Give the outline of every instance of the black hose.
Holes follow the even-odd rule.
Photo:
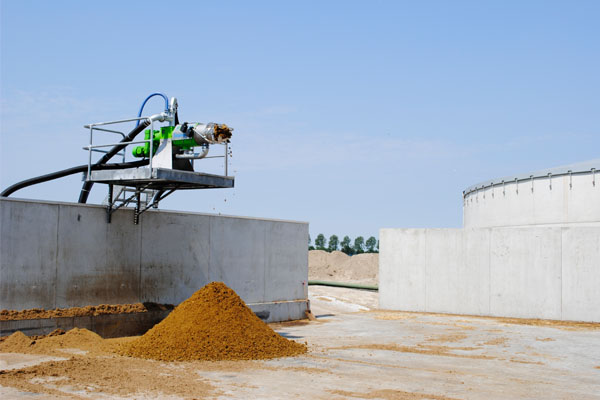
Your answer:
[[[63,170],[25,180],[12,185],[0,193],[0,197],[8,197],[14,192],[29,186],[41,183],[74,174],[86,172],[89,166],[85,165],[81,165]],[[100,165],[96,164],[91,166],[91,170],[100,170],[119,169],[140,167],[148,164],[149,160],[141,160],[139,161],[122,163],[104,164]]]
[[[151,122],[149,119],[145,119],[122,139],[120,143],[123,143],[115,146],[97,161],[92,167],[102,165],[104,164],[120,151],[127,146],[127,142],[133,141],[134,137],[146,128]],[[80,203],[86,203],[91,189],[94,183],[87,181],[83,184],[78,201]]]

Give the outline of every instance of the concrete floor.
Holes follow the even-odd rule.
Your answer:
[[[368,310],[376,305],[377,293],[333,288],[311,288],[311,304],[318,321],[272,325],[283,336],[309,344],[310,352],[306,356],[265,361],[231,363],[180,363],[173,367],[194,370],[216,388],[210,398],[263,399],[300,398],[330,399],[334,398],[431,399],[567,399],[600,399],[600,327],[538,326],[513,324],[497,319]],[[57,398],[62,396],[41,396],[0,387],[0,397],[24,399]],[[6,366],[32,361],[31,356],[19,360],[17,355],[0,355],[0,369],[4,360]],[[76,395],[85,398],[117,398],[113,396],[78,391]],[[134,398],[166,398],[168,394],[139,393]]]

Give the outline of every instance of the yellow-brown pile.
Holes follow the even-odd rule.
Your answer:
[[[173,308],[173,306],[153,303],[137,303],[133,304],[106,305],[105,304],[94,306],[77,307],[49,310],[37,308],[18,311],[16,310],[0,310],[0,321],[9,320],[21,320],[68,317],[93,316],[110,314],[139,313],[158,310],[168,310]]]
[[[202,288],[174,309],[167,318],[136,340],[123,346],[121,354],[137,357],[168,361],[199,360],[235,360],[264,359],[297,355],[307,352],[306,346],[284,338],[275,332],[255,315],[234,291],[221,282],[213,282]]]

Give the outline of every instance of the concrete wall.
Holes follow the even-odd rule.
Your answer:
[[[106,223],[104,206],[8,199],[0,199],[0,309],[55,308],[102,304],[119,304],[145,301],[178,304],[210,281],[222,281],[232,288],[256,311],[270,313],[269,321],[303,318],[306,307],[308,266],[307,253],[308,223],[153,210],[143,214],[139,225],[133,225],[133,211],[125,209],[114,212],[111,224]]]
[[[585,174],[554,177],[538,177],[529,181],[516,183],[509,181],[502,185],[484,188],[465,195],[463,203],[463,224],[465,228],[542,225],[573,226],[600,226],[600,172],[590,173]]]
[[[503,228],[451,229],[381,229],[380,234],[379,299],[381,308],[396,310],[553,319],[600,322],[600,227],[542,227],[520,228],[509,227]]]

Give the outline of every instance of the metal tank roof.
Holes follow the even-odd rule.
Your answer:
[[[571,174],[598,173],[600,170],[600,158],[591,160],[567,165],[550,168],[527,173],[511,175],[500,178],[484,181],[469,187],[463,191],[463,197],[475,191],[504,183],[511,183],[551,176],[559,176]]]

